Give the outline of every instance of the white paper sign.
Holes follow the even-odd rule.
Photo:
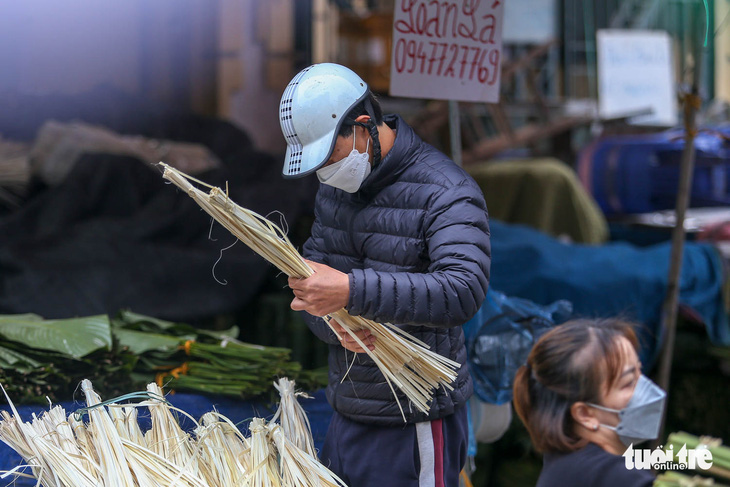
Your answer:
[[[610,29],[597,31],[599,114],[602,118],[615,118],[648,108],[653,114],[630,118],[631,123],[644,125],[673,126],[678,122],[677,99],[670,37],[665,31],[646,31]]]
[[[499,96],[502,41],[503,0],[396,0],[395,5],[390,82],[390,96],[480,102],[498,102]]]
[[[502,41],[506,44],[536,44],[548,42],[557,36],[557,11],[556,0],[510,0],[505,2]]]

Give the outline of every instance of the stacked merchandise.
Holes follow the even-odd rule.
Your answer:
[[[82,381],[81,387],[86,399],[86,407],[69,414],[58,405],[29,422],[23,422],[9,398],[13,414],[4,411],[0,423],[0,438],[22,456],[27,465],[16,467],[12,474],[26,477],[25,469],[29,467],[33,477],[45,487],[101,487],[105,486],[148,487],[160,485],[177,485],[187,487],[204,487],[271,486],[294,487],[316,486],[329,487],[344,486],[343,482],[317,461],[307,417],[296,399],[294,383],[283,378],[274,384],[282,399],[273,419],[253,418],[249,425],[250,436],[245,435],[228,418],[214,411],[206,412],[190,433],[181,428],[175,415],[186,413],[174,409],[165,400],[162,389],[152,382],[145,393],[138,393],[103,402],[88,380]],[[150,427],[144,432],[137,418],[149,414]],[[137,403],[122,403],[126,398],[144,396],[144,401]]]
[[[311,391],[326,385],[326,368],[315,370],[303,370],[301,364],[291,360],[291,350],[287,348],[263,346],[241,342],[235,338],[238,334],[237,327],[221,331],[202,330],[183,323],[175,323],[150,317],[127,311],[122,311],[111,321],[112,332],[119,347],[139,358],[132,377],[139,383],[153,379],[160,385],[170,389],[208,394],[220,394],[233,397],[246,398],[260,397],[271,392],[270,382],[277,377],[285,376],[297,380],[301,387]]]
[[[201,330],[184,323],[174,323],[122,310],[111,320],[105,315],[59,320],[46,320],[34,314],[0,316],[0,382],[19,403],[45,402],[46,397],[55,402],[71,399],[78,383],[85,377],[94,377],[99,390],[110,397],[131,389],[137,389],[154,380],[171,389],[207,394],[220,394],[240,398],[252,398],[271,393],[270,383],[278,377],[286,376],[298,380],[301,387],[312,390],[322,387],[326,381],[326,371],[304,371],[299,363],[290,361],[290,349],[245,344],[235,339],[238,334],[237,327],[222,331]]]
[[[71,398],[78,383],[85,377],[92,376],[106,393],[117,394],[133,386],[132,373],[136,359],[130,352],[113,351],[113,341],[109,319],[105,315],[63,320],[45,320],[36,314],[0,315],[0,383],[17,402],[23,404],[45,402],[47,397],[55,402]]]

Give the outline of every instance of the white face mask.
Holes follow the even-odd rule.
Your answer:
[[[372,169],[367,151],[369,144],[369,138],[366,147],[366,152],[362,153],[358,152],[355,148],[355,132],[353,129],[353,149],[348,156],[328,166],[326,166],[316,171],[317,176],[320,182],[340,189],[349,193],[353,193],[358,191],[364,180],[370,173]]]

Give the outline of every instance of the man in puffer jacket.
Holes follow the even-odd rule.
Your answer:
[[[465,462],[468,434],[466,406],[473,387],[467,367],[464,335],[461,326],[479,310],[488,288],[490,248],[487,210],[483,195],[475,182],[447,156],[421,140],[399,116],[385,116],[365,82],[352,71],[340,65],[325,63],[308,67],[294,77],[283,94],[280,106],[280,123],[288,145],[283,174],[288,179],[316,173],[321,183],[316,199],[314,224],[303,253],[315,272],[308,279],[288,279],[295,296],[290,307],[304,311],[310,329],[329,346],[329,383],[326,397],[335,411],[319,458],[350,486],[457,486],[459,474]],[[393,392],[375,363],[338,323],[334,322],[335,334],[320,317],[345,307],[351,313],[379,322],[390,322],[428,345],[434,351],[461,364],[452,390],[436,389],[429,413],[422,413],[396,388],[406,419],[405,425]],[[358,338],[372,350],[379,345],[368,331],[358,331]]]

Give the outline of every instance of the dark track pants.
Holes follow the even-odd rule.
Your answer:
[[[334,412],[320,456],[322,463],[335,473],[350,487],[458,487],[460,473],[466,461],[467,455],[468,424],[466,407],[461,407],[452,415],[435,421],[391,427],[375,426],[352,421]]]

